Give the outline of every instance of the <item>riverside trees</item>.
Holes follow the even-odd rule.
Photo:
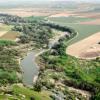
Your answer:
[[[66,46],[65,45],[66,39],[62,41],[61,41],[57,44],[52,47],[51,50],[50,50],[45,53],[41,55],[40,54],[40,58],[41,62],[45,63],[44,66],[45,66],[44,70],[42,69],[43,70],[42,75],[44,75],[42,79],[42,81],[44,81],[48,82],[45,77],[50,77],[50,79],[55,79],[51,76],[54,76],[56,72],[56,76],[58,80],[59,83],[59,81],[63,84],[67,86],[72,86],[70,87],[78,88],[84,90],[90,91],[93,95],[91,99],[94,100],[100,100],[97,98],[100,98],[100,81],[99,83],[100,78],[97,76],[100,76],[99,69],[100,71],[100,62],[98,57],[96,60],[90,60],[92,61],[78,59],[65,54],[65,50]],[[50,52],[53,50],[55,52]],[[47,73],[47,72],[51,74],[50,75],[48,74]],[[55,81],[57,81],[56,78]],[[59,77],[60,75],[60,79]]]
[[[17,31],[23,32],[22,33],[22,35],[18,38],[20,38],[20,42],[22,43],[26,43],[33,42],[36,47],[41,48],[41,47],[44,48],[44,47],[47,48],[48,47],[49,39],[52,37],[53,33],[50,27],[46,26],[43,26],[38,23],[37,24],[33,23],[27,23],[29,24],[25,24],[18,26],[14,26],[16,27],[12,30]]]

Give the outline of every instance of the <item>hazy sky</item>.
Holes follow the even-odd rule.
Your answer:
[[[39,1],[63,1],[61,0],[0,0],[0,4],[2,2],[9,2],[7,1],[13,2],[18,1],[16,2],[27,1],[36,1],[34,2]],[[66,1],[90,1],[88,2],[96,1],[94,2],[99,1],[100,3],[100,0],[63,0]]]
[[[30,1],[34,3],[44,2],[53,1],[63,1],[61,0],[0,0],[0,4],[8,3],[12,3],[10,4],[15,3],[27,2],[31,2]],[[79,1],[90,2],[100,2],[100,0],[62,0],[65,1],[74,1],[81,2]]]

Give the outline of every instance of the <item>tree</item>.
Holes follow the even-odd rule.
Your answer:
[[[41,86],[42,87],[40,83],[38,82],[37,81],[35,85],[34,83],[34,90],[38,92],[42,91],[41,90]]]

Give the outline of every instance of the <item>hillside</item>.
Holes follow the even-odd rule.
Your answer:
[[[7,1],[0,1],[0,100],[99,100],[100,98],[100,43],[99,39],[100,35],[100,14],[99,9],[100,4],[95,1],[97,3],[91,2],[81,2],[73,0],[73,1],[60,0],[56,1],[56,0],[49,1],[43,0],[36,1],[30,0],[24,0],[20,1],[16,0],[11,3],[10,0]]]

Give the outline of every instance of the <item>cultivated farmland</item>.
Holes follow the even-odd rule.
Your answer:
[[[5,40],[11,40],[15,41],[16,39],[19,35],[19,33],[17,32],[11,31],[11,28],[14,27],[10,25],[6,25],[1,23],[0,26],[0,39]]]
[[[95,34],[89,37],[74,44],[68,47],[66,51],[67,54],[80,58],[89,58],[87,59],[92,58],[94,58],[100,56],[100,43],[99,45],[100,39],[100,31],[99,33],[95,33]]]
[[[0,38],[0,39],[7,40],[11,40],[15,41],[16,39],[19,35],[19,33],[17,32],[11,31],[9,31],[1,37]]]
[[[64,17],[65,16],[61,17],[49,17],[48,19],[55,22],[64,23],[74,23],[72,24],[77,23],[88,21],[90,21],[94,19],[92,18],[88,18],[82,17],[72,16],[66,17],[68,16]]]
[[[100,45],[96,43],[99,43],[100,42],[99,38],[100,40],[100,33],[97,32],[100,32],[100,22],[99,24],[100,19],[91,18],[91,17],[89,18],[88,16],[87,18],[85,17],[70,16],[68,17],[50,17],[47,19],[53,23],[55,23],[61,25],[70,27],[77,31],[77,36],[72,39],[66,43],[68,44],[66,45],[70,45],[69,46],[66,51],[67,54],[80,58],[90,59],[93,58],[100,56],[99,53],[100,55]],[[92,36],[92,37],[89,36],[93,35]],[[86,37],[86,41],[85,39]]]
[[[75,21],[69,23],[67,20],[67,18],[63,18],[63,21],[61,21],[61,18],[57,18],[56,20],[56,17],[54,21],[54,17],[52,21],[52,19],[49,20],[57,24],[60,24],[61,25],[70,27],[74,29],[78,32],[78,36],[71,40],[68,44],[72,44],[81,40],[91,35],[100,31],[100,25],[89,25],[85,24],[84,26],[84,24],[74,23],[76,21],[73,19],[71,19]],[[91,20],[87,18],[88,19],[81,19],[82,20]],[[76,19],[78,20],[78,18]],[[79,19],[80,21],[80,17]],[[71,21],[71,20],[70,19],[70,21]]]

